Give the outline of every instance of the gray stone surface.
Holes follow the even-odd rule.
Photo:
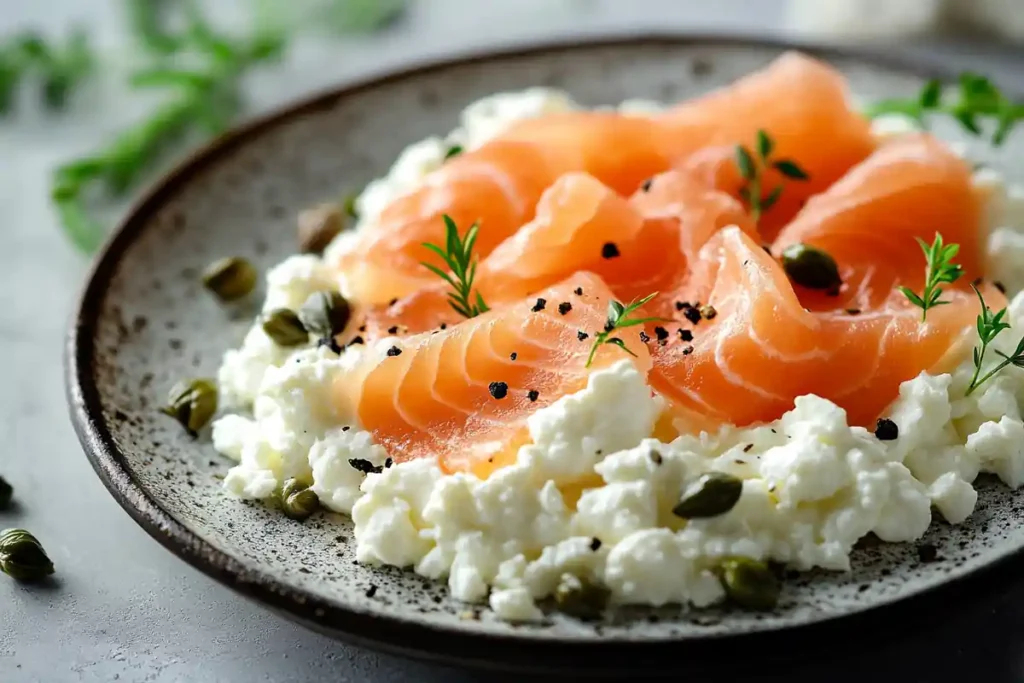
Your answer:
[[[325,639],[264,611],[196,572],[152,541],[109,497],[83,457],[67,419],[62,392],[61,355],[64,329],[87,264],[60,235],[45,196],[48,170],[137,115],[144,103],[128,99],[109,84],[100,84],[67,119],[54,120],[30,112],[0,127],[0,471],[16,486],[19,506],[0,514],[0,526],[25,526],[41,537],[59,570],[51,586],[28,588],[0,579],[0,682],[131,681],[273,681],[464,682],[496,679],[382,656]],[[780,3],[774,0],[683,2],[679,0],[420,0],[406,21],[386,35],[330,46],[313,38],[303,42],[287,65],[253,80],[251,88],[257,108],[265,108],[299,93],[422,56],[543,36],[649,28],[767,30],[778,29]],[[985,680],[1022,680],[1024,666],[1019,644],[1024,637],[1024,587],[1017,587],[997,602],[982,604],[876,651],[844,661],[771,672],[768,678],[782,680],[944,680],[972,675]],[[0,36],[25,24],[58,30],[74,18],[95,25],[101,44],[114,50],[121,43],[116,2],[0,0]],[[1013,64],[1005,54],[962,46],[944,49],[939,58],[957,57],[972,65],[1011,71]],[[326,56],[336,68],[321,68]]]

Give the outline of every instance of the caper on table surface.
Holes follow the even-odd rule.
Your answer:
[[[729,512],[740,499],[743,489],[743,481],[732,475],[721,472],[707,472],[685,487],[679,502],[673,509],[673,514],[684,519],[691,519],[715,517]]]
[[[218,395],[216,385],[209,379],[198,378],[180,381],[173,386],[169,393],[168,404],[160,410],[176,420],[190,433],[195,434],[207,424],[216,412],[218,404]]]
[[[10,506],[13,496],[13,487],[2,477],[0,477],[0,511]]]
[[[239,257],[227,257],[218,260],[209,265],[202,274],[202,281],[204,286],[215,295],[223,301],[233,301],[248,295],[255,287],[258,277],[257,269],[246,259]]]
[[[282,508],[285,515],[292,519],[300,521],[304,520],[317,511],[320,506],[318,495],[305,484],[293,478],[285,481],[279,495]]]
[[[298,346],[309,342],[309,333],[297,313],[289,309],[279,308],[271,311],[263,316],[262,323],[262,329],[278,346],[287,347]]]
[[[39,580],[54,573],[54,568],[53,564],[40,543],[33,535],[22,529],[6,529],[0,532],[0,571],[19,581],[30,581]]]
[[[308,331],[320,338],[332,337],[343,331],[348,324],[351,313],[351,309],[349,303],[341,293],[336,291],[318,291],[308,297],[298,312],[298,316]]]
[[[812,289],[838,291],[842,283],[837,263],[827,252],[812,246],[800,243],[788,246],[782,253],[782,263],[784,270],[791,281],[799,285]]]
[[[777,605],[781,589],[780,583],[775,574],[765,562],[747,557],[736,557],[723,560],[720,567],[721,582],[729,599],[738,605],[747,609],[762,611],[771,610]]]

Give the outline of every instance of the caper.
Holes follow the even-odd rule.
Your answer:
[[[342,214],[339,205],[326,203],[304,211],[299,214],[297,231],[300,248],[302,252],[320,254],[341,231],[343,226]]]
[[[10,506],[13,495],[13,487],[2,477],[0,477],[0,510],[5,509]]]
[[[777,604],[781,589],[780,584],[776,576],[765,562],[745,557],[734,557],[722,561],[720,569],[721,581],[728,597],[739,606],[753,610],[772,610]]]
[[[350,307],[348,301],[338,292],[319,291],[309,296],[298,312],[298,317],[308,330],[321,338],[332,337],[343,331],[348,323],[350,315]]]
[[[309,341],[309,333],[297,314],[289,309],[280,308],[270,312],[263,317],[262,326],[263,331],[279,346],[288,347],[304,344]]]
[[[217,409],[218,401],[217,389],[211,380],[205,379],[181,380],[173,386],[168,396],[168,404],[160,410],[177,420],[189,433],[194,434],[204,427],[213,416]]]
[[[202,276],[202,281],[205,287],[222,300],[231,301],[239,299],[250,293],[255,287],[258,275],[254,266],[248,261],[239,257],[226,257],[214,262],[207,267]]]
[[[304,520],[318,510],[320,506],[318,496],[305,484],[293,478],[285,481],[280,492],[280,501],[284,514],[290,518],[300,521]]]
[[[782,253],[782,262],[784,270],[791,281],[797,284],[811,289],[828,290],[838,290],[842,282],[836,262],[826,251],[801,243],[788,246]]]
[[[600,617],[607,604],[610,594],[608,589],[570,574],[566,574],[562,578],[554,593],[554,599],[560,610],[572,616],[586,620],[596,619]]]
[[[22,529],[5,529],[0,534],[0,571],[19,581],[28,581],[39,580],[54,573],[54,566],[39,542],[33,535]]]
[[[682,518],[689,519],[714,517],[725,513],[732,509],[740,499],[743,488],[743,481],[736,477],[722,472],[707,472],[695,481],[686,486],[679,501],[673,509],[673,514]]]

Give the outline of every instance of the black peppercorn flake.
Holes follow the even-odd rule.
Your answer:
[[[367,327],[364,323],[363,325],[359,326],[358,331],[361,332],[366,332]]]
[[[577,336],[578,340],[582,341],[586,340],[589,336],[589,334],[581,330],[577,332]]]
[[[398,301],[399,300],[396,296],[389,301],[388,305],[391,306],[395,305]]]
[[[602,258],[609,259],[619,257],[620,253],[618,248],[616,244],[612,242],[606,242],[602,247],[601,254]]]
[[[675,304],[676,311],[682,311],[686,309],[693,308],[689,301],[676,301]]]
[[[701,321],[702,317],[699,308],[692,307],[688,308],[684,311],[684,317],[692,323],[697,324]]]
[[[532,402],[536,402],[539,397],[539,392],[536,390],[530,390],[528,393],[528,399]]]
[[[387,351],[387,356],[392,357],[400,355],[402,351],[399,347],[395,346],[391,346]]]
[[[650,460],[656,465],[661,465],[663,462],[663,456],[659,451],[655,450],[651,450],[648,455]]]
[[[543,298],[537,298],[535,304],[531,310],[534,312],[539,312],[545,309],[547,301]]]
[[[649,178],[642,183],[641,188],[643,192],[649,192],[652,186],[653,178]]]
[[[651,339],[649,335],[644,331],[640,331],[639,336],[641,342],[646,343],[650,342]]]
[[[680,328],[678,331],[681,340],[685,342],[691,342],[693,339],[693,334],[691,330]]]
[[[356,336],[350,340],[346,346],[359,345],[366,343],[362,336]]]
[[[898,426],[891,419],[885,418],[879,418],[876,423],[875,435],[877,439],[885,441],[898,439]]]
[[[994,281],[993,284],[997,290],[1004,294],[1006,293],[1006,288],[1004,284],[1002,282],[998,281]]]
[[[930,563],[938,561],[940,559],[938,555],[938,550],[935,545],[928,543],[924,543],[917,547],[918,558],[921,563]]]
[[[393,466],[394,462],[392,458],[391,457],[387,457],[382,468],[387,469]]]
[[[351,427],[346,425],[342,427],[342,431],[345,432],[349,431],[351,428]]]
[[[374,465],[368,460],[360,458],[353,458],[348,461],[352,468],[364,474],[379,473],[383,472],[383,467]]]
[[[574,291],[574,293],[578,296],[582,296],[584,292],[583,288],[581,287],[577,287]]]
[[[387,332],[389,333],[387,334],[393,335],[397,334],[399,329],[397,325],[388,328]]]
[[[694,349],[695,348],[691,345],[687,345],[689,346],[684,347],[682,351],[683,355],[689,355],[693,353]]]
[[[669,332],[665,328],[660,326],[655,326],[654,331],[656,336],[659,341],[665,341],[669,336]]]
[[[596,537],[593,537],[589,546],[591,550],[596,552],[603,545],[600,539]]]
[[[440,330],[444,330],[447,328],[447,324],[445,323],[441,323],[439,327]]]
[[[490,383],[488,389],[491,396],[496,399],[502,399],[506,397],[508,393],[508,385],[504,382],[496,381]]]
[[[976,288],[981,286],[982,285],[984,281],[982,277],[977,277],[972,281],[971,285]]]
[[[371,584],[365,592],[366,598],[373,598],[375,595],[378,589],[377,585]]]
[[[850,315],[857,315],[861,313],[861,309],[857,308],[848,308],[845,312]]]
[[[743,452],[748,452],[752,449],[754,445],[753,443],[749,443],[743,448]]]
[[[572,310],[572,304],[569,302],[563,302],[558,305],[558,311],[561,315],[565,315]]]
[[[510,355],[510,360],[515,361],[517,360],[517,356],[518,358],[517,352],[512,352]]]
[[[771,254],[771,246],[768,244],[761,244],[762,248],[766,253]]]

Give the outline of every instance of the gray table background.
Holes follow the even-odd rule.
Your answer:
[[[25,526],[41,537],[59,570],[53,586],[29,589],[0,578],[0,683],[92,681],[266,681],[467,682],[497,678],[420,664],[343,645],[304,630],[235,595],[177,559],[139,529],[105,491],[82,454],[67,417],[63,398],[61,356],[64,329],[88,264],[61,236],[46,198],[48,171],[54,164],[86,150],[146,107],[116,89],[113,78],[87,93],[71,115],[55,120],[28,110],[15,121],[0,123],[0,472],[15,485],[20,503],[14,510],[0,513],[0,526]],[[329,44],[311,37],[302,41],[286,64],[254,78],[249,85],[256,111],[362,73],[456,50],[543,37],[657,29],[776,32],[782,29],[781,0],[419,0],[403,22],[382,35]],[[877,680],[930,681],[976,676],[983,680],[1024,680],[1024,580],[997,602],[980,604],[878,651],[863,652],[847,661],[768,672],[768,680]],[[101,47],[117,54],[124,44],[118,2],[0,0],[0,36],[27,25],[60,32],[73,20],[88,23]],[[935,42],[921,50],[928,55],[983,69],[1024,91],[1024,77],[1013,75],[1024,62],[1003,50]],[[220,0],[217,13],[238,9]],[[335,68],[321,68],[327,56]]]

